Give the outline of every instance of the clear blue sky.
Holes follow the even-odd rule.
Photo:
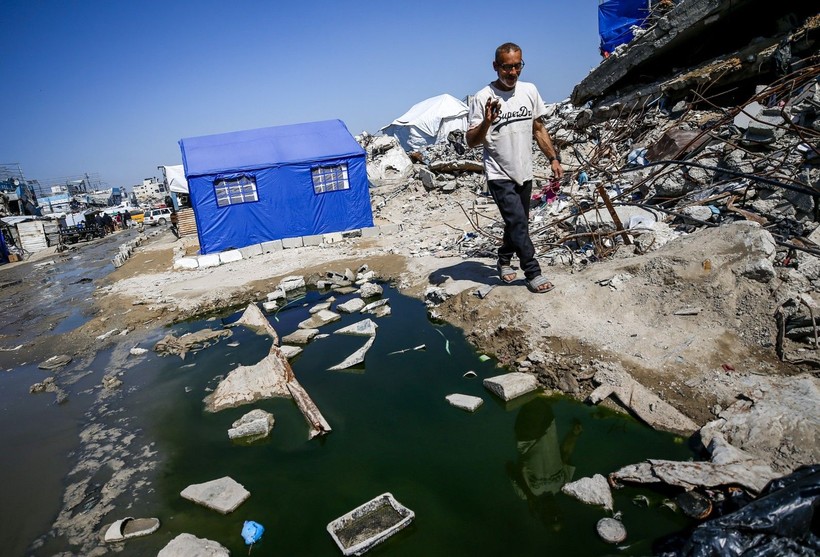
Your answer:
[[[158,176],[157,165],[182,164],[177,140],[184,137],[335,118],[343,120],[353,135],[365,130],[373,133],[423,99],[446,92],[460,99],[494,79],[491,64],[495,46],[510,40],[522,46],[526,65],[521,79],[535,82],[546,102],[562,101],[599,60],[596,0],[488,1],[295,1],[5,0],[0,5],[0,74],[4,81],[0,91],[0,163],[19,162],[27,178],[43,180],[86,173],[96,174],[111,186],[132,186],[147,177]]]

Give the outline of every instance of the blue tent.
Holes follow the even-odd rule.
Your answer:
[[[649,0],[603,0],[599,2],[598,15],[598,23],[601,42],[600,47],[602,53],[612,53],[617,46],[630,42],[633,38],[633,34],[630,28],[634,25],[643,26],[649,15]]]
[[[373,226],[366,168],[366,153],[339,119],[181,139],[179,143],[197,226],[201,253],[206,254],[285,238],[344,231]]]

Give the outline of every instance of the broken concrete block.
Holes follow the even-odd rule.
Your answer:
[[[284,248],[282,240],[273,240],[271,241],[264,242],[260,244],[260,245],[264,253],[270,253],[276,251],[280,251]]]
[[[364,301],[360,298],[354,298],[336,306],[336,310],[343,313],[354,313],[359,311],[366,305]]]
[[[199,484],[193,484],[185,488],[180,494],[184,498],[224,514],[228,514],[240,506],[251,494],[240,484],[231,478],[227,476],[222,478]]]
[[[302,237],[302,242],[304,246],[320,246],[323,242],[323,235],[310,235]]]
[[[279,306],[277,301],[267,301],[262,303],[263,308],[266,312],[270,313],[275,312],[278,308]]]
[[[513,372],[485,379],[484,378],[483,385],[494,394],[503,400],[508,401],[536,390],[538,388],[536,376],[530,374],[519,372]]]
[[[341,319],[340,315],[334,312],[327,310],[320,310],[309,318],[299,323],[298,326],[301,329],[315,329]]]
[[[369,319],[365,319],[361,321],[334,331],[334,334],[343,334],[359,336],[374,336],[378,327],[376,323]]]
[[[473,412],[483,404],[483,398],[460,394],[451,394],[444,397],[452,406],[471,412]]]
[[[319,329],[298,329],[290,334],[281,338],[283,343],[303,345],[307,344],[319,333]]]
[[[749,124],[752,120],[752,118],[756,118],[760,113],[763,108],[763,106],[757,102],[753,102],[744,107],[735,117],[733,122],[736,127],[742,130],[746,130]]]
[[[428,169],[424,167],[418,167],[418,176],[426,190],[433,190],[439,187],[436,181],[435,174]]]
[[[389,298],[384,298],[368,304],[361,308],[360,313],[372,313],[379,307],[387,305],[389,301]]]
[[[273,339],[274,344],[278,344],[279,338],[277,333],[274,328],[256,304],[251,303],[246,309],[238,320],[230,326],[237,326],[242,325],[252,330],[258,334],[267,335]],[[267,305],[272,302],[266,302]]]
[[[391,315],[392,311],[391,307],[388,305],[382,305],[369,312],[377,318],[379,318]]]
[[[280,349],[283,355],[289,360],[301,353],[303,350],[301,347],[289,345],[281,345]]]
[[[286,298],[286,294],[285,290],[280,287],[276,290],[272,292],[268,293],[266,297],[268,301],[274,301],[284,299]]]
[[[300,276],[287,276],[280,281],[278,288],[282,290],[287,293],[298,289],[305,288],[306,283],[304,277]]]
[[[220,263],[222,264],[234,262],[242,260],[242,253],[238,250],[228,250],[219,254]]]
[[[277,346],[273,345],[268,355],[254,366],[240,366],[230,372],[204,400],[207,412],[217,412],[227,408],[231,408],[261,400],[278,396],[286,398],[289,394],[286,383],[294,378],[293,373],[286,359]]]
[[[357,365],[363,362],[367,352],[372,346],[375,340],[375,335],[369,337],[364,346],[349,356],[344,360],[338,364],[327,369],[331,370],[343,370]]]
[[[260,409],[255,409],[241,417],[240,419],[232,423],[232,427],[228,431],[228,435],[230,440],[241,439],[248,441],[257,440],[268,436],[274,425],[274,418],[272,414]]]
[[[201,255],[197,257],[200,269],[210,268],[212,267],[219,266],[221,263],[219,256],[219,254],[210,254],[206,255]]]
[[[359,290],[359,294],[362,298],[366,298],[383,295],[383,289],[381,285],[376,284],[368,282],[363,283]]]
[[[757,259],[759,260],[749,261],[741,271],[741,275],[752,280],[766,284],[776,277],[775,269],[772,263],[767,259]]]
[[[254,244],[252,245],[243,247],[238,250],[242,255],[243,258],[248,258],[263,254],[263,249],[261,244]]]
[[[581,478],[580,480],[563,485],[561,489],[562,492],[575,498],[586,504],[602,506],[609,511],[613,511],[614,502],[609,484],[603,475],[597,474],[590,478]]]
[[[329,310],[331,305],[331,301],[325,301],[315,305],[309,309],[309,314],[313,315],[317,313],[322,310]]]
[[[230,557],[229,550],[217,542],[207,539],[199,538],[187,533],[182,533],[174,538],[162,549],[158,552],[157,557],[185,557],[197,555],[212,557]]]
[[[174,261],[174,270],[194,270],[199,268],[199,262],[197,258],[193,257],[183,257]]]
[[[303,247],[303,241],[302,237],[296,237],[294,238],[284,238],[280,241],[282,241],[283,248],[294,248]]]
[[[626,538],[627,534],[624,525],[619,521],[613,518],[604,518],[599,520],[596,526],[597,533],[605,542],[613,544],[623,542]]]

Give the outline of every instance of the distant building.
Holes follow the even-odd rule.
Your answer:
[[[168,192],[168,190],[164,182],[159,181],[157,178],[146,178],[141,185],[137,185],[133,186],[133,194],[139,203],[151,203],[164,200],[164,199]]]

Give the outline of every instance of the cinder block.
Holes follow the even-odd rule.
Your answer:
[[[193,270],[199,268],[199,261],[194,257],[182,257],[174,262],[174,269],[189,270]]]
[[[295,238],[285,238],[281,240],[283,248],[292,248],[303,247],[303,237],[297,237]]]
[[[230,250],[219,253],[220,262],[223,264],[234,262],[242,260],[242,253],[238,250]]]
[[[245,259],[259,255],[263,254],[263,249],[261,244],[253,244],[255,245],[246,246],[239,249],[239,251]]]
[[[370,238],[379,236],[379,227],[374,226],[374,227],[361,228],[361,237],[366,238]]]
[[[276,251],[280,251],[284,248],[282,240],[274,240],[272,241],[262,242],[264,243],[260,244],[263,252],[268,253]]]
[[[341,233],[328,233],[323,235],[323,242],[328,244],[342,241],[344,238]]]
[[[310,235],[302,237],[303,245],[306,246],[318,246],[322,244],[323,240],[323,235]]]
[[[197,257],[200,269],[203,269],[218,266],[221,264],[219,254],[210,254],[206,255],[201,255]]]

